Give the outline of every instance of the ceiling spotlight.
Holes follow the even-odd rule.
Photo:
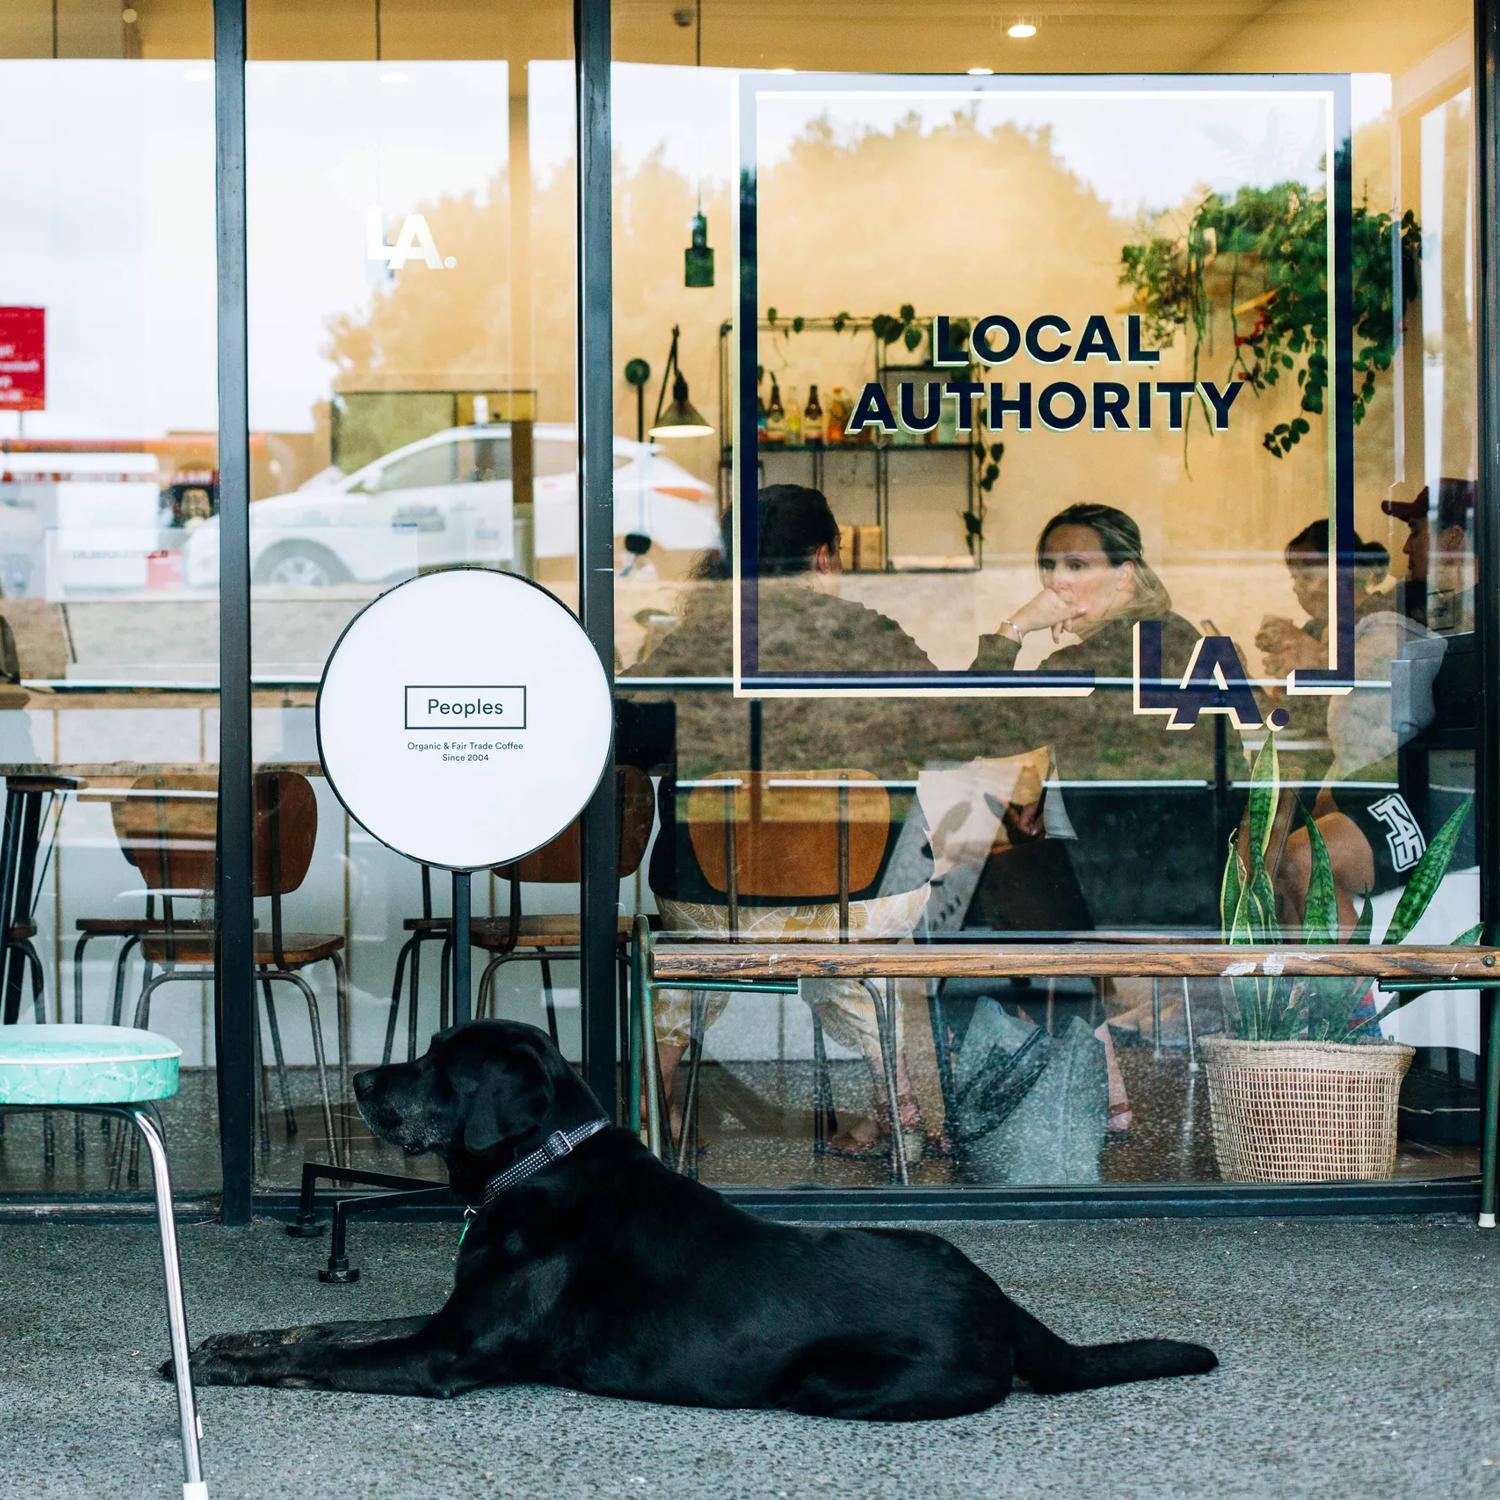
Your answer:
[[[990,76],[994,74],[994,69],[989,67],[979,66],[969,68],[967,72],[969,76]]]
[[[797,70],[791,67],[778,67],[771,69],[772,74],[786,76],[795,74]]]
[[[1028,39],[1037,35],[1037,28],[1033,23],[1026,21],[1018,21],[1007,28],[1007,35],[1013,39]]]

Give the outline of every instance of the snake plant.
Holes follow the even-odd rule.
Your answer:
[[[1310,848],[1310,876],[1301,930],[1282,931],[1271,874],[1266,861],[1281,790],[1275,735],[1268,735],[1252,766],[1245,846],[1250,862],[1241,854],[1239,831],[1231,838],[1221,884],[1220,911],[1223,942],[1232,945],[1370,943],[1373,907],[1368,894],[1363,898],[1352,935],[1341,939],[1335,885],[1327,848],[1314,818],[1304,817]],[[1398,994],[1376,1013],[1357,1014],[1372,980],[1345,976],[1314,978],[1271,976],[1234,976],[1229,981],[1238,1011],[1237,1035],[1247,1041],[1304,1039],[1345,1043],[1376,1036],[1380,1020],[1412,996]],[[1381,943],[1400,944],[1425,912],[1445,873],[1473,803],[1469,797],[1448,819],[1413,868]],[[1476,943],[1482,930],[1478,923],[1455,939],[1455,944]]]

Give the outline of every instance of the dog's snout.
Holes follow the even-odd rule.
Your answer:
[[[362,1101],[368,1100],[376,1088],[376,1069],[368,1069],[354,1075],[352,1082],[356,1098]]]

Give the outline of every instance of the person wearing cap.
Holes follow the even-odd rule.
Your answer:
[[[1407,581],[1412,592],[1426,600],[1427,624],[1438,633],[1449,634],[1475,629],[1476,560],[1472,538],[1478,486],[1472,479],[1440,478],[1435,505],[1428,486],[1412,499],[1382,501],[1383,512],[1407,523],[1410,531],[1402,549],[1408,565]]]

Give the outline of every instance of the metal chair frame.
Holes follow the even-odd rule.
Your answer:
[[[177,1402],[182,1459],[184,1500],[206,1500],[207,1490],[203,1474],[200,1449],[201,1426],[191,1374],[190,1351],[172,1189],[163,1123],[156,1102],[121,1104],[6,1105],[6,1111],[27,1112],[40,1109],[48,1120],[56,1109],[68,1109],[80,1115],[97,1112],[107,1123],[116,1118],[131,1125],[137,1145],[143,1140],[151,1161],[153,1192],[161,1250],[170,1345]]]
[[[676,1170],[698,1176],[699,1081],[707,1012],[707,992],[799,994],[801,985],[777,986],[728,981],[691,985],[688,1071],[681,1138],[675,1145]],[[890,1114],[891,1177],[906,1185],[909,1173],[900,1121],[896,1063],[895,1013],[898,1002],[894,979],[885,982],[884,995],[873,980],[860,980],[872,1000]],[[729,942],[737,941],[740,921],[735,796],[742,783],[736,779],[725,780],[722,810]],[[850,943],[849,922],[850,892],[849,783],[846,775],[839,773],[837,835],[837,871],[838,943]],[[837,1128],[822,1027],[814,1010],[814,1150],[823,1151],[828,1130]],[[648,996],[652,988],[648,964],[636,970]],[[654,1050],[654,1019],[648,1044],[648,1050]],[[632,1107],[638,1111],[638,1099],[632,1091]],[[642,929],[637,923],[637,943]]]
[[[300,991],[308,1008],[312,1044],[319,1081],[324,1126],[331,1149],[348,1166],[350,1147],[347,1137],[340,1143],[335,1128],[318,1002],[314,990],[298,970],[311,965],[291,966],[286,959],[280,883],[281,859],[281,817],[279,785],[275,774],[256,780],[265,787],[268,812],[269,863],[271,871],[271,962],[255,964],[279,1063],[283,1061],[271,987],[274,982],[290,983]],[[212,963],[178,961],[176,953],[183,929],[173,913],[173,896],[203,897],[205,891],[171,887],[172,842],[166,830],[165,803],[172,789],[164,788],[155,793],[166,886],[161,889],[165,948],[161,972],[147,979],[138,998],[132,1023],[138,1029],[149,1029],[150,1000],[157,990],[170,982],[201,982],[214,971]],[[335,974],[340,1098],[349,1097],[349,1046],[346,1031],[349,1006],[348,968],[340,952],[327,955]],[[290,1119],[291,1107],[283,1070],[283,1107]],[[199,924],[192,924],[195,937],[204,934]],[[131,1181],[135,1178],[135,1158],[132,1154]],[[259,1030],[256,1026],[256,1047],[259,1054]],[[265,1098],[265,1082],[262,1077],[261,1097]],[[263,1120],[261,1140],[267,1139]]]

